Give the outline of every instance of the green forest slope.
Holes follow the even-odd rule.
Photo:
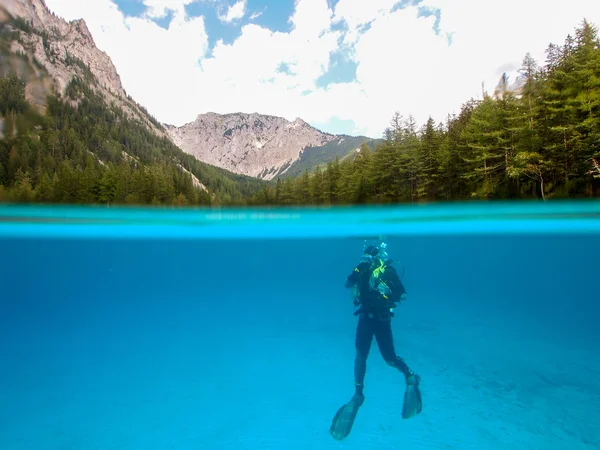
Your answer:
[[[316,147],[307,147],[303,152],[299,159],[293,163],[287,171],[274,179],[280,178],[282,179],[302,175],[305,171],[312,172],[319,166],[323,170],[328,162],[332,162],[337,159],[342,160],[352,156],[365,142],[370,149],[374,149],[378,145],[383,142],[381,139],[373,139],[362,136],[352,136],[340,135],[330,142],[322,146]]]
[[[246,199],[264,186],[264,181],[240,175],[203,163],[181,150],[165,137],[160,137],[141,122],[128,117],[120,108],[107,103],[92,87],[96,80],[81,61],[67,55],[74,74],[63,96],[51,95],[33,105],[25,100],[26,83],[32,84],[39,79],[44,80],[43,67],[29,54],[14,55],[9,52],[9,43],[23,33],[46,35],[45,31],[36,30],[19,18],[0,24],[0,155],[0,201],[55,203],[77,203],[187,205],[244,204]],[[159,123],[150,117],[154,125]],[[47,92],[40,87],[39,92]]]

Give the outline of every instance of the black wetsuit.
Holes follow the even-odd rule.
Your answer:
[[[348,277],[345,284],[347,288],[357,287],[358,297],[360,304],[360,309],[356,312],[359,317],[355,340],[356,352],[354,372],[355,376],[355,384],[357,392],[362,395],[364,379],[366,372],[366,363],[371,346],[373,336],[375,336],[381,355],[388,364],[402,372],[407,378],[412,372],[402,358],[398,357],[395,351],[391,326],[391,319],[394,315],[390,310],[401,298],[406,291],[395,269],[391,266],[387,266],[381,277],[392,291],[385,299],[378,291],[372,290],[369,286],[369,279],[373,269],[370,263],[361,262]]]

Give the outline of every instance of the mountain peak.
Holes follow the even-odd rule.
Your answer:
[[[84,19],[77,19],[69,23],[72,29],[76,32],[80,34],[90,46],[94,46],[95,48],[95,43],[92,35]]]
[[[299,117],[292,122],[282,117],[262,114],[256,112],[250,113],[239,112],[224,114],[210,112],[198,115],[194,121],[179,127],[166,127],[173,142],[186,152],[207,163],[241,174],[268,180],[286,171],[294,162],[298,160],[306,148],[322,146],[335,139],[334,135],[321,132],[308,124]]]

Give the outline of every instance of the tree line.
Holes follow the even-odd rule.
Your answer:
[[[510,85],[507,75],[503,76],[492,94],[485,92],[481,100],[471,100],[462,105],[460,113],[448,117],[445,123],[436,124],[431,117],[423,127],[417,128],[414,118],[395,114],[385,132],[384,142],[372,151],[364,145],[353,157],[335,160],[293,179],[286,179],[266,187],[252,197],[250,204],[285,205],[423,202],[475,199],[564,198],[597,197],[600,192],[600,46],[597,28],[585,20],[575,30],[574,36],[568,35],[563,45],[550,44],[546,51],[546,61],[541,66],[528,53],[524,58],[515,84]]]
[[[264,184],[259,180],[236,175],[201,162],[179,149],[165,137],[158,137],[137,121],[129,118],[116,106],[108,106],[100,96],[90,88],[88,83],[74,76],[63,97],[53,95],[48,97],[46,114],[41,115],[25,101],[25,81],[14,74],[10,74],[0,79],[0,123],[3,137],[0,143],[0,201],[48,203],[95,204],[207,205],[240,203]],[[193,180],[194,175],[204,187]]]

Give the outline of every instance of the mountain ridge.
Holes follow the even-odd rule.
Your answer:
[[[210,112],[198,114],[194,120],[183,125],[177,126],[163,123],[172,141],[184,151],[209,164],[224,168],[233,172],[266,180],[273,180],[283,175],[300,162],[306,153],[342,142],[349,139],[357,142],[356,146],[341,153],[333,151],[329,156],[332,161],[337,156],[344,157],[353,150],[357,150],[364,141],[375,141],[367,137],[328,133],[314,127],[299,117],[292,121],[279,116],[255,112],[249,113],[239,111],[228,113],[220,113]],[[307,169],[311,170],[317,165],[305,164]],[[319,163],[323,162],[321,157]]]

